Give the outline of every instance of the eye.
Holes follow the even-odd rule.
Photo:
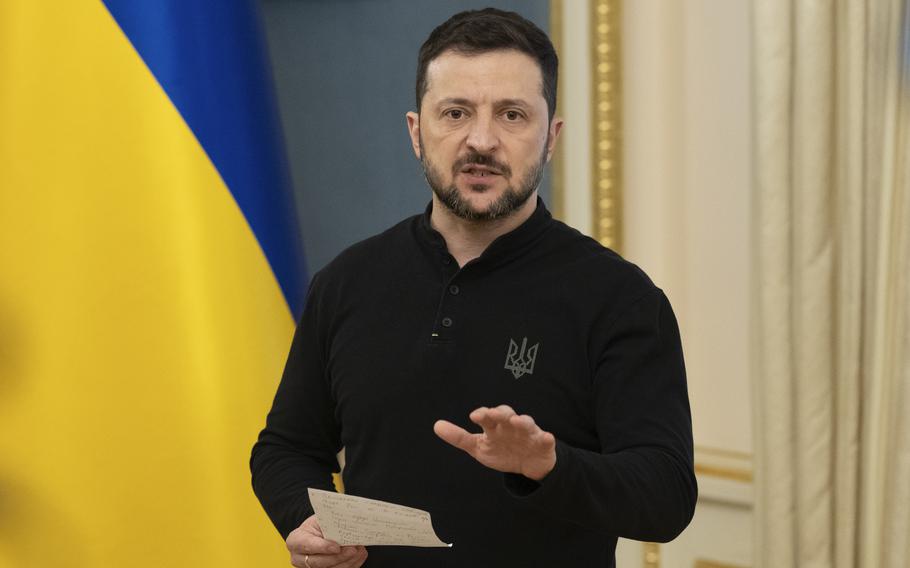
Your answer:
[[[445,111],[444,115],[454,120],[459,120],[463,118],[465,114],[462,109],[452,109]]]
[[[518,111],[514,110],[509,110],[504,113],[505,118],[509,121],[514,122],[519,120],[522,118],[522,114]]]

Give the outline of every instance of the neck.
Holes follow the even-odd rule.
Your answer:
[[[480,256],[495,239],[515,229],[527,220],[536,211],[537,201],[537,195],[536,190],[524,205],[504,218],[493,220],[474,221],[462,219],[454,214],[433,195],[433,205],[430,220],[432,227],[441,234],[445,241],[449,252],[461,266]]]

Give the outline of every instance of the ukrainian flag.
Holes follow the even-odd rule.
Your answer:
[[[0,4],[0,567],[252,567],[287,565],[287,553],[250,490],[248,456],[276,388],[305,291],[305,277],[262,33],[254,0],[64,0],[3,0]]]

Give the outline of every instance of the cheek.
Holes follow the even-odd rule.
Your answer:
[[[424,138],[424,149],[430,159],[440,166],[445,166],[450,165],[457,157],[458,145],[449,140],[443,139],[436,139],[430,142]]]
[[[516,147],[511,155],[514,156],[515,164],[513,167],[519,166],[522,170],[526,170],[536,166],[546,151],[546,139],[536,139],[523,141],[520,147]]]

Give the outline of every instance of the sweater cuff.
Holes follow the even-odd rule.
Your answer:
[[[506,490],[513,497],[533,502],[546,498],[545,495],[551,493],[553,488],[559,486],[562,473],[565,469],[564,463],[568,458],[568,448],[557,439],[556,444],[556,463],[553,469],[540,481],[533,480],[520,474],[512,473],[505,473],[503,479]]]

